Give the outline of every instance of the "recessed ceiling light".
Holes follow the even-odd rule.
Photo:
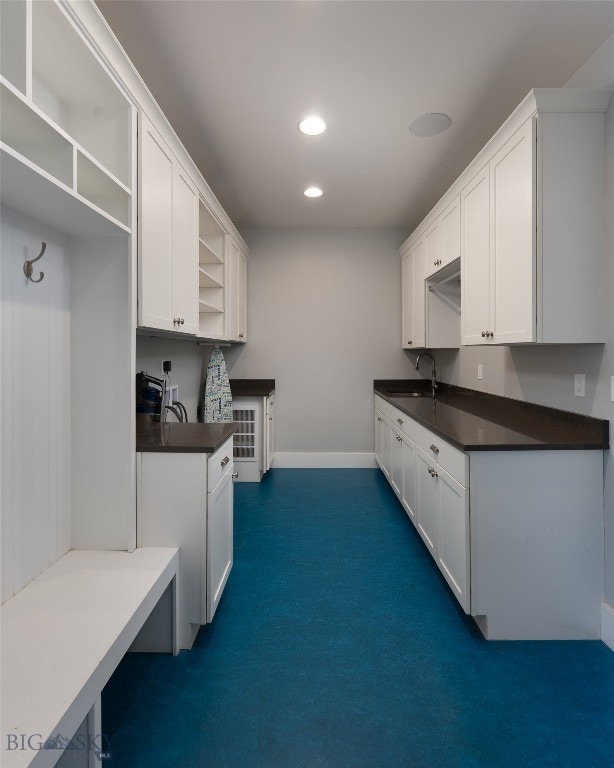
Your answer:
[[[320,188],[316,187],[310,187],[304,190],[304,194],[306,197],[315,198],[322,196],[323,192]]]
[[[428,113],[415,118],[410,124],[409,129],[411,134],[418,137],[428,137],[436,135],[446,130],[450,124],[450,119],[447,115],[440,113]]]
[[[320,118],[316,116],[308,116],[299,123],[298,128],[304,134],[313,136],[322,134],[326,129],[326,123]]]

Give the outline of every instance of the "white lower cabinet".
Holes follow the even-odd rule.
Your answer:
[[[600,637],[600,622],[603,587],[603,454],[601,450],[488,450],[465,453],[451,445],[376,395],[375,400],[375,458],[464,611],[472,616],[487,639],[587,639]]]
[[[212,454],[202,453],[137,452],[137,546],[174,546],[179,548],[178,603],[179,648],[190,649],[200,626],[212,620],[231,569],[233,561],[233,480],[232,437]]]
[[[209,458],[209,489],[207,495],[207,536],[206,559],[202,566],[201,572],[207,572],[207,589],[201,593],[201,616],[206,615],[207,623],[212,621],[231,570],[233,563],[233,475],[232,442],[229,442]],[[222,475],[218,477],[221,469]]]
[[[469,531],[469,497],[467,489],[468,463],[467,456],[443,441],[385,401],[376,396],[375,419],[376,459],[407,514],[414,524],[425,544],[466,613],[470,612]]]

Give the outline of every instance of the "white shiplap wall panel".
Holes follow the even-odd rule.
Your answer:
[[[2,576],[2,603],[9,598],[43,571],[70,548],[70,324],[69,255],[65,238],[52,230],[7,208],[1,208],[2,246],[0,277],[2,307],[1,396]],[[26,280],[22,269],[24,260],[38,256],[43,239],[48,245],[42,260],[36,263],[34,277],[42,270],[46,275],[41,283],[34,284]]]

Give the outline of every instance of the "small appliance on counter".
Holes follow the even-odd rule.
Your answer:
[[[176,417],[178,422],[188,422],[186,407],[177,400],[169,402],[169,389],[165,380],[153,376],[141,370],[136,376],[136,420],[141,422],[160,421],[161,406],[164,402],[164,422],[168,411]]]

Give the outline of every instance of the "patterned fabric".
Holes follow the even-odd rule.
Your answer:
[[[202,413],[204,414],[204,422],[208,423],[219,422],[232,422],[232,397],[226,365],[222,351],[216,347],[211,353],[209,360],[206,379],[203,391]]]

